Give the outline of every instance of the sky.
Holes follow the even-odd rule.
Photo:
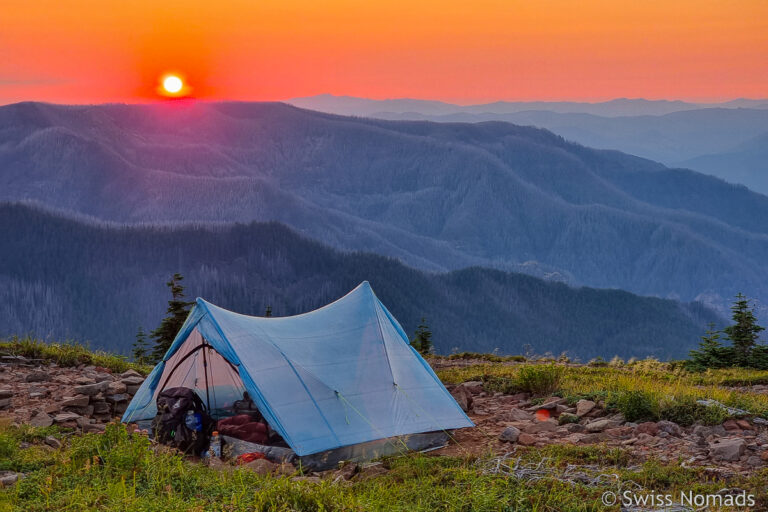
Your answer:
[[[498,100],[564,100],[597,101],[620,97],[717,101],[741,97],[768,98],[768,0],[441,0],[437,1],[295,0],[1,0],[0,5],[0,104],[28,100],[68,103],[141,102],[157,100],[160,77],[172,71],[185,78],[188,95],[205,100],[279,100],[325,93],[382,99],[403,97],[441,100],[464,104]]]

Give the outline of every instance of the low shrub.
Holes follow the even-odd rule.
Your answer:
[[[728,419],[729,415],[725,409],[717,406],[707,406],[697,403],[694,397],[685,396],[661,401],[659,408],[659,417],[664,420],[672,421],[682,426],[689,426],[695,423],[699,423],[707,425],[717,425]]]
[[[609,408],[617,410],[622,413],[626,420],[631,422],[646,421],[655,421],[658,417],[658,403],[654,396],[647,392],[636,390],[630,390],[613,393],[609,398],[607,404]]]
[[[129,362],[125,357],[101,351],[90,351],[87,346],[75,342],[49,343],[32,338],[21,338],[15,337],[5,341],[0,341],[0,350],[31,359],[39,359],[55,363],[64,367],[71,367],[81,365],[92,365],[106,368],[116,373],[121,373],[129,369],[133,369],[145,375],[151,371],[153,367]]]
[[[549,396],[559,389],[564,372],[563,368],[554,364],[549,364],[545,365],[527,365],[520,367],[519,371],[515,378],[516,387],[521,391],[527,392],[535,396]]]

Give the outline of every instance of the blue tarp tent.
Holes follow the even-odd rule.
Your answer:
[[[132,400],[122,419],[126,422],[151,419],[156,415],[155,397],[165,388],[183,386],[195,389],[213,412],[224,411],[247,390],[266,419],[299,456],[401,435],[466,427],[473,425],[427,364],[411,346],[403,329],[375,295],[368,282],[363,282],[344,297],[315,311],[290,317],[252,317],[225,310],[199,298],[162,362],[156,366]]]

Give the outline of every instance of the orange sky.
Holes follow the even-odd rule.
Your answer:
[[[740,97],[768,97],[768,0],[443,0],[437,1],[295,0],[2,0],[0,7],[0,103],[28,100],[80,103],[115,101],[144,101],[155,98],[158,76],[173,69],[186,76],[195,96],[206,99],[271,100],[326,93],[382,98],[393,97],[431,98],[466,103],[503,99],[559,99],[598,100],[625,97],[719,100]]]

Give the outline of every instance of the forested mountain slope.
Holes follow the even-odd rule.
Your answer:
[[[298,109],[284,104],[175,102],[159,105],[57,106],[27,102],[0,108],[0,200],[31,200],[49,207],[121,222],[279,220],[309,237],[338,248],[364,250],[398,258],[411,265],[428,270],[446,270],[478,265],[525,272],[590,286],[620,288],[638,293],[691,300],[699,296],[722,306],[738,291],[768,301],[768,198],[711,177],[684,170],[670,170],[657,163],[616,152],[591,150],[543,130],[496,122],[471,124],[386,121],[343,117]]]
[[[278,223],[252,223],[223,226],[125,227],[67,218],[23,205],[0,204],[0,337],[32,332],[45,338],[90,340],[93,346],[128,352],[139,325],[149,331],[158,324],[170,295],[164,283],[173,272],[182,272],[190,300],[197,295],[226,308],[246,314],[262,314],[268,304],[278,316],[309,311],[338,298],[366,279],[409,334],[414,332],[421,316],[428,318],[439,352],[467,351],[522,353],[528,344],[536,353],[567,351],[570,355],[586,358],[602,355],[679,357],[695,346],[707,323],[720,319],[701,304],[634,296],[624,291],[575,288],[521,274],[474,267],[442,274],[424,273],[382,256],[359,252],[343,253],[306,239]]]

